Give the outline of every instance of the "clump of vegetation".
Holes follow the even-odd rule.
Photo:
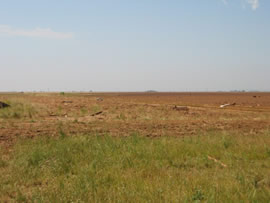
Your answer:
[[[22,101],[8,101],[7,103],[11,106],[7,108],[0,109],[0,118],[5,119],[14,119],[29,118],[33,118],[37,115],[38,115],[40,111],[33,105]]]
[[[5,160],[0,161],[0,201],[8,201],[61,202],[77,201],[88,202],[113,202],[117,201],[124,202],[197,202],[201,201],[212,202],[268,202],[270,198],[270,159],[269,154],[270,132],[258,136],[245,136],[245,140],[242,135],[229,135],[225,133],[207,133],[201,136],[186,137],[178,138],[168,137],[152,138],[142,137],[135,133],[128,137],[117,137],[90,135],[80,135],[68,136],[61,130],[58,137],[40,137],[19,141]],[[218,162],[208,159],[208,156],[214,157]],[[225,163],[227,167],[222,166],[220,162]]]
[[[84,116],[88,114],[88,109],[84,107],[80,109],[80,113],[83,117]]]
[[[117,119],[124,120],[128,119],[127,118],[124,113],[119,113],[121,114],[117,115]]]

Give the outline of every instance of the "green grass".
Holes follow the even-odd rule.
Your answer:
[[[270,196],[270,132],[256,136],[230,135],[226,133],[217,133],[213,132],[203,135],[191,137],[170,137],[154,138],[140,137],[135,133],[128,137],[118,137],[87,135],[67,136],[62,130],[58,138],[40,137],[34,139],[20,140],[9,153],[2,150],[0,162],[0,201],[6,201],[63,202],[176,202],[269,202]],[[220,164],[208,159],[210,155],[228,166],[224,168]]]

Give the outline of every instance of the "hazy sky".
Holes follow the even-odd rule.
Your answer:
[[[264,0],[97,0],[0,0],[0,91],[73,91],[143,91],[151,89],[162,91],[206,91],[242,89],[251,90],[270,90],[270,0]]]

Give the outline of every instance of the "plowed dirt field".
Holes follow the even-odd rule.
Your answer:
[[[243,134],[259,134],[270,129],[270,93],[61,93],[0,93],[0,101],[9,103],[11,107],[4,109],[0,109],[0,141],[1,145],[8,146],[12,145],[16,139],[25,137],[46,136],[57,136],[63,132],[67,135],[82,134],[108,134],[114,136],[128,136],[135,133],[144,136],[156,137],[157,136],[186,136],[199,135],[211,131],[224,131]],[[234,103],[236,105],[220,108],[220,104]],[[183,106],[188,107],[188,110],[183,110],[174,106]]]

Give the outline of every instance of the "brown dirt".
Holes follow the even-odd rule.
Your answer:
[[[258,134],[270,129],[270,93],[79,93],[68,93],[64,95],[43,93],[20,93],[16,94],[0,94],[0,101],[8,101],[17,100],[30,103],[38,108],[42,107],[42,112],[34,118],[26,118],[17,119],[13,118],[5,119],[0,117],[0,141],[1,145],[8,146],[12,145],[17,138],[41,136],[58,136],[60,131],[64,132],[69,135],[78,134],[109,134],[115,136],[127,136],[133,133],[138,133],[144,136],[178,136],[193,135],[210,131],[222,131],[235,132],[245,134]],[[188,106],[189,111],[174,110],[174,106]],[[236,103],[236,105],[221,109],[219,106],[226,103]],[[95,116],[94,114],[102,111],[103,112]]]

